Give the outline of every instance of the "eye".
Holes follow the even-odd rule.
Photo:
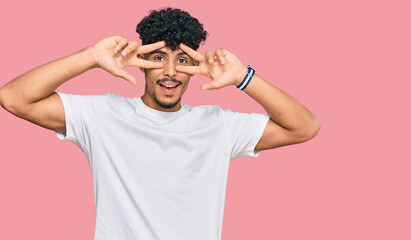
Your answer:
[[[182,58],[178,59],[178,61],[180,64],[184,64],[188,62],[186,59]]]
[[[158,56],[154,57],[154,60],[161,61],[165,60],[163,59],[165,58],[161,56]]]

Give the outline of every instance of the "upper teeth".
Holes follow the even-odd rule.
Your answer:
[[[175,86],[173,85],[165,85],[165,86],[170,88]]]

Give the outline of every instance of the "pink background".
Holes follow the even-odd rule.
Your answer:
[[[135,25],[152,9],[167,6],[182,8],[198,18],[210,33],[209,38],[199,51],[223,47],[234,53],[246,64],[252,65],[261,76],[299,100],[319,118],[323,127],[316,138],[306,143],[262,152],[258,158],[243,158],[234,160],[230,165],[223,228],[223,240],[250,239],[313,239],[317,240],[342,239],[411,239],[411,199],[410,108],[411,18],[409,1],[324,1],[269,1],[255,0],[242,3],[235,1],[84,1],[41,1],[2,1],[0,5],[2,58],[0,86],[33,67],[77,51],[107,36],[119,34],[136,40]],[[58,140],[54,133],[18,118],[0,108],[0,239],[89,240],[93,238],[95,216],[91,173],[85,156],[74,144]],[[97,68],[62,85],[57,91],[78,94],[103,94],[108,91],[130,97],[140,96],[143,92],[144,80],[138,69],[128,69],[140,80],[138,88]],[[215,104],[241,112],[263,112],[262,108],[248,96],[232,87],[215,91],[201,91],[198,87],[207,80],[198,76],[193,78],[182,102],[192,105]]]

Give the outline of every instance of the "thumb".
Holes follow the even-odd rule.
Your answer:
[[[133,85],[137,85],[137,81],[135,77],[133,75],[126,71],[122,69],[117,70],[114,74],[116,77],[120,77],[126,80],[127,81],[131,82]]]

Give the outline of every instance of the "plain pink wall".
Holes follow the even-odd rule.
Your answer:
[[[241,3],[237,1],[81,1],[40,1],[4,1],[0,4],[2,60],[0,86],[33,67],[77,51],[107,36],[119,34],[136,40],[135,25],[152,9],[167,6],[182,8],[198,18],[209,32],[209,38],[199,51],[223,47],[233,52],[246,64],[252,65],[259,74],[300,101],[320,119],[323,127],[316,138],[303,144],[265,151],[257,158],[243,158],[234,160],[230,165],[223,228],[223,240],[264,239],[310,240],[369,239],[411,239],[411,212],[410,95],[411,65],[410,1],[352,1],[270,1],[256,0]],[[91,173],[85,156],[74,144],[58,140],[54,133],[11,115],[0,108],[0,239],[14,240],[31,239],[54,240],[91,240],[94,232],[94,205]],[[142,95],[144,82],[143,75],[136,69],[129,70],[140,79],[140,86],[136,87],[97,68],[62,85],[57,91],[78,94],[102,94],[108,91],[130,97]],[[189,105],[214,104],[240,112],[263,112],[262,108],[245,94],[232,87],[208,92],[198,89],[206,79],[202,77],[194,77],[183,101]]]

